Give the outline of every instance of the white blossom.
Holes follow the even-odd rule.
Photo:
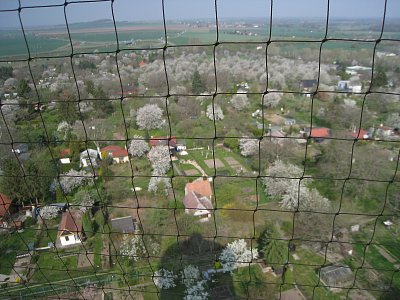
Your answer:
[[[243,110],[249,106],[249,102],[248,98],[246,94],[236,94],[232,97],[231,102],[232,106],[237,110],[239,111]]]
[[[153,279],[156,286],[161,289],[168,289],[172,287],[175,287],[176,285],[174,281],[176,279],[176,275],[171,271],[164,269],[160,269],[155,272],[154,271]]]
[[[257,154],[259,150],[259,142],[257,139],[243,138],[239,140],[239,146],[241,151],[241,155],[245,156],[245,157]]]
[[[289,179],[292,178],[297,178],[301,176],[302,172],[301,168],[291,164],[282,162],[281,160],[276,160],[271,167],[268,168],[267,173],[267,177],[264,178],[264,182],[265,190],[266,194],[273,196],[283,196],[287,191],[290,187],[293,182],[298,183],[299,179]]]
[[[303,210],[309,210],[324,211],[328,209],[330,205],[328,199],[322,197],[316,189],[310,189],[307,185],[311,183],[313,179],[305,179],[301,180],[296,178],[300,178],[303,172],[299,167],[288,163],[284,164],[281,160],[277,160],[267,171],[267,175],[264,179],[265,190],[266,194],[282,198],[280,202],[281,207],[290,210],[302,209]]]
[[[214,114],[213,112],[213,106],[211,103],[209,106],[208,104],[206,111],[206,115],[210,120],[214,120],[214,116],[215,114],[215,120],[218,121],[224,119],[224,115],[222,110],[220,106],[216,104],[214,106]]]
[[[199,281],[200,277],[200,272],[197,266],[189,265],[184,268],[184,269],[181,273],[182,283],[188,288],[192,286],[197,282]]]
[[[59,212],[59,208],[55,206],[43,206],[45,207],[41,207],[40,210],[39,214],[42,219],[47,220],[55,219],[58,216]]]
[[[162,118],[163,112],[161,108],[160,108],[155,104],[148,104],[138,109],[136,118],[136,122],[140,129],[155,129],[163,127],[164,121]]]
[[[63,121],[58,124],[57,131],[58,132],[62,134],[62,138],[65,139],[66,139],[68,134],[72,129],[72,128],[68,122],[64,121]]]
[[[84,185],[92,185],[94,184],[92,176],[84,170],[78,171],[72,169],[65,174],[61,174],[60,177],[59,182],[55,179],[52,184],[50,188],[51,192],[55,192],[56,188],[60,186],[63,192],[66,193],[70,193],[77,188]]]
[[[279,103],[282,97],[282,93],[271,91],[263,97],[263,104],[264,106],[273,108],[277,106]]]
[[[95,195],[95,192],[93,192],[85,190],[79,190],[74,196],[76,204],[79,206],[79,210],[83,213],[84,213],[92,208],[92,207],[97,200],[97,195]]]
[[[156,146],[151,149],[148,154],[148,158],[151,164],[152,164],[153,172],[154,175],[162,175],[166,174],[171,167],[171,163],[170,154],[168,146]]]
[[[129,145],[128,152],[133,156],[140,157],[142,156],[149,151],[149,146],[147,142],[140,136],[135,134],[134,139],[132,139]]]
[[[246,240],[242,239],[233,241],[232,243],[227,244],[226,248],[224,248],[219,257],[220,262],[221,260],[222,269],[226,272],[231,272],[236,268],[240,266],[245,265],[252,262],[253,260],[258,258],[258,250],[254,249],[247,248]]]
[[[203,281],[199,281],[191,286],[187,287],[187,288],[185,291],[185,293],[184,300],[203,300],[207,299],[209,295],[205,288],[206,282],[207,281],[201,280]]]
[[[158,188],[163,188],[163,191],[165,195],[168,195],[168,190],[172,188],[171,183],[169,178],[164,177],[160,177],[156,176],[158,177],[151,177],[150,181],[149,182],[148,191],[151,192],[155,193],[160,189]]]
[[[127,256],[133,260],[133,261],[137,261],[143,257],[145,255],[146,251],[145,245],[144,245],[142,237],[139,235],[134,235],[124,234],[120,249],[121,254]]]
[[[299,188],[298,182],[292,181],[286,192],[282,197],[282,199],[280,202],[281,207],[290,210],[294,210],[298,209],[302,210],[319,211],[324,211],[328,210],[330,205],[329,200],[325,198],[315,189],[310,189],[301,183]]]

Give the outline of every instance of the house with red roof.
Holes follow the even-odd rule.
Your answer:
[[[5,194],[1,193],[0,194],[0,228],[8,228],[9,226],[10,218],[11,220],[10,208],[12,204],[12,202]]]
[[[191,183],[187,183],[185,187],[185,196],[183,200],[183,203],[185,207],[185,211],[187,214],[191,214],[200,218],[200,221],[203,222],[208,221],[211,216],[213,207],[212,204],[212,190],[210,182],[207,177],[202,177],[197,179]]]
[[[82,231],[81,214],[82,213],[78,210],[74,211],[67,211],[62,214],[62,218],[58,228],[58,241],[62,247],[69,246],[78,245],[82,243],[83,235]]]
[[[59,154],[60,159],[60,163],[63,164],[70,164],[71,162],[71,149],[67,148],[68,149],[61,149],[60,152],[60,156]]]
[[[177,144],[177,140],[175,136],[170,137],[166,136],[162,136],[164,137],[151,137],[149,143],[151,147],[162,146],[167,146],[169,147],[170,155],[171,155],[173,160],[174,160],[177,150],[178,145]]]
[[[307,128],[305,131],[306,136],[312,138],[314,142],[319,143],[324,141],[325,139],[330,137],[331,135],[330,129],[329,128],[321,127],[310,128]]]
[[[351,135],[352,135],[353,138],[361,140],[366,139],[370,139],[371,137],[371,136],[369,132],[362,129],[358,129],[360,130],[354,130]]]
[[[114,145],[110,145],[105,147],[100,150],[102,154],[103,155],[112,157],[113,161],[113,163],[118,163],[116,164],[129,162],[129,157],[128,152],[125,148],[118,146]]]

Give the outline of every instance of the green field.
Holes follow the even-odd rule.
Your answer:
[[[113,23],[105,20],[85,23],[70,24],[71,37],[76,52],[90,52],[95,50],[104,51],[116,51],[116,37]],[[325,24],[316,22],[306,23],[291,21],[273,21],[271,35],[271,41],[282,41],[289,47],[297,49],[320,46],[319,42],[325,37]],[[162,23],[133,23],[123,22],[117,24],[117,30],[120,47],[130,49],[146,47],[159,47],[163,45],[164,31]],[[359,42],[343,42],[337,41],[324,43],[324,49],[344,49],[349,50],[372,49],[374,42],[380,35],[380,31],[378,27],[371,30],[370,26],[360,23],[349,24],[333,23],[329,25],[327,38],[336,38],[369,39],[371,43]],[[55,26],[54,28],[36,29],[26,30],[26,37],[32,57],[50,53],[65,54],[71,53],[69,37],[64,26]],[[185,45],[214,44],[217,39],[216,28],[195,28],[180,24],[167,24],[167,35],[168,43],[172,45]],[[243,32],[252,33],[252,35],[245,35],[235,34],[233,27],[227,28],[220,25],[218,38],[219,42],[265,42],[269,40],[270,31],[269,24],[258,27],[248,26],[239,30]],[[0,57],[15,56],[27,56],[27,49],[22,30],[13,30],[11,31],[0,31]],[[400,33],[391,27],[390,31],[384,32],[383,37],[395,39],[400,38]],[[298,43],[299,40],[316,41],[316,43]],[[125,42],[132,40],[136,42],[130,46]],[[292,41],[296,42],[292,44],[288,44]]]

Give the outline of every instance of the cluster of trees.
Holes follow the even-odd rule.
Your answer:
[[[281,199],[280,203],[282,208],[290,210],[323,211],[329,210],[330,206],[329,200],[320,195],[320,193],[314,188],[310,188],[308,187],[312,180],[310,179],[300,179],[303,174],[303,170],[296,166],[289,163],[285,163],[280,160],[276,160],[268,169],[264,181],[265,191],[267,195],[280,198]]]

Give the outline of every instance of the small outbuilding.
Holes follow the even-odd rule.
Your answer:
[[[346,287],[351,285],[354,279],[354,276],[349,266],[341,265],[332,265],[324,267],[319,270],[321,280],[325,285],[331,289],[337,288],[341,288]]]
[[[138,230],[137,226],[136,221],[132,216],[125,216],[127,217],[123,217],[111,219],[112,231],[112,232],[119,233],[133,233],[137,231]]]

